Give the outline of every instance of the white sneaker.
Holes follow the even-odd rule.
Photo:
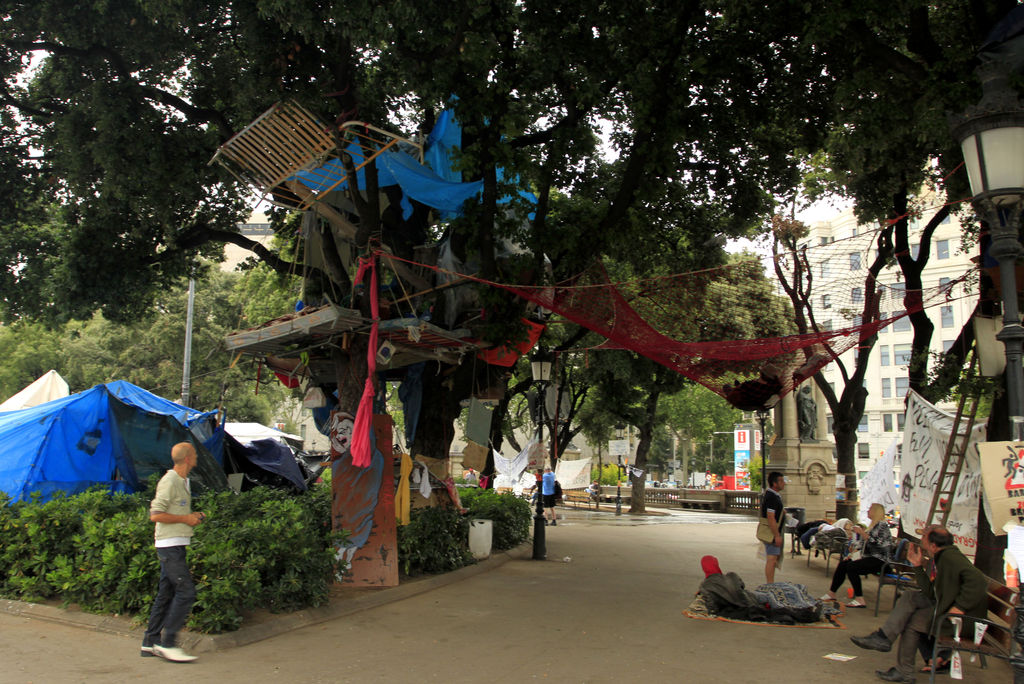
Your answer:
[[[179,647],[166,647],[154,644],[153,649],[154,654],[172,662],[190,662],[196,660],[197,656],[187,654],[184,650]]]

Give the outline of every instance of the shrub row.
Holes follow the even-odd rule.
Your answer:
[[[198,594],[188,627],[198,631],[212,633],[237,630],[246,611],[260,608],[284,612],[325,603],[335,570],[335,548],[347,535],[330,531],[331,490],[322,484],[299,496],[262,486],[245,493],[211,492],[195,497],[193,509],[206,513],[207,521],[197,527],[188,555]],[[22,502],[11,504],[0,493],[0,596],[31,601],[57,599],[92,612],[147,615],[158,585],[159,565],[153,546],[153,526],[147,515],[156,481],[155,477],[145,493],[112,495],[100,488],[70,497],[59,496],[47,502]],[[406,575],[447,572],[474,562],[468,548],[468,520],[482,518],[493,520],[493,551],[513,548],[529,538],[531,511],[526,501],[490,490],[462,489],[462,499],[468,513],[462,515],[450,508],[414,509],[410,525],[398,528],[399,561]]]
[[[189,561],[199,594],[188,628],[204,632],[230,631],[239,628],[245,611],[261,607],[277,612],[326,603],[334,568],[334,546],[343,536],[330,532],[330,488],[317,486],[300,496],[262,487],[237,495],[229,492],[207,493],[194,499],[194,509],[207,513],[207,522],[197,527],[189,552]],[[153,525],[148,518],[148,508],[155,486],[155,478],[147,491],[131,495],[111,495],[99,489],[69,497],[59,496],[45,503],[23,501],[12,505],[0,498],[0,596],[33,601],[55,599],[78,604],[83,610],[120,614],[147,614],[157,587],[160,567],[153,546]]]
[[[532,514],[528,502],[510,494],[499,494],[492,490],[464,488],[459,490],[461,500],[468,513],[461,515],[453,509],[445,507],[414,509],[411,513],[410,525],[398,527],[398,554],[403,572],[407,575],[449,572],[473,562],[468,546],[469,521],[478,518],[493,520],[492,551],[500,551],[513,548],[528,538]]]

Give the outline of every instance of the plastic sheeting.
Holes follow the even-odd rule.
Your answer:
[[[278,482],[270,481],[251,469],[255,467],[283,479],[299,491],[306,491],[307,486],[302,472],[291,449],[284,443],[273,438],[256,439],[243,444],[229,432],[229,438],[232,451],[243,457],[249,464],[239,463],[241,470],[258,482],[277,486]]]
[[[482,193],[483,181],[477,181],[469,183],[453,182],[446,180],[405,152],[392,149],[381,153],[376,159],[379,188],[399,185],[406,196],[441,211],[447,216],[460,216],[463,202]],[[332,159],[323,166],[311,172],[300,172],[293,177],[314,192],[323,192],[336,184],[345,177],[346,171],[340,159]],[[364,155],[358,146],[350,145],[346,150],[356,166],[363,163]],[[365,190],[365,172],[361,169],[356,172],[357,184],[360,190]],[[404,219],[411,214],[412,207],[406,204],[403,208]],[[340,183],[335,189],[345,188],[347,183]]]
[[[195,445],[199,460],[192,477],[200,487],[221,489],[226,487],[226,476],[208,449],[216,447],[220,433],[214,427],[215,412],[204,413],[163,399],[127,382],[117,381],[31,408],[0,414],[0,489],[15,501],[25,500],[37,492],[45,501],[59,492],[76,493],[96,485],[108,487],[111,491],[132,492],[142,489],[150,475],[163,472],[172,466],[170,451],[174,443],[187,441]]]

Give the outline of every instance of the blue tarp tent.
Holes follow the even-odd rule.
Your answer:
[[[104,485],[112,491],[133,492],[143,488],[149,476],[171,468],[170,449],[177,442],[188,441],[197,447],[198,464],[191,477],[202,487],[221,489],[226,488],[226,477],[215,456],[222,449],[223,431],[216,428],[216,412],[203,413],[168,401],[127,382],[117,381],[31,408],[0,414],[0,490],[16,501],[28,499],[37,491],[45,501],[58,492],[77,493],[95,485]]]

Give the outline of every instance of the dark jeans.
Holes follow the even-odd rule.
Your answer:
[[[151,614],[144,639],[145,643],[173,647],[177,645],[177,634],[183,627],[196,598],[196,591],[186,561],[186,546],[175,546],[156,549],[160,564],[161,571],[158,592],[151,609]]]
[[[854,591],[854,595],[859,597],[863,595],[861,580],[861,575],[876,574],[882,569],[883,561],[876,557],[866,556],[857,560],[843,560],[838,563],[832,581],[830,589],[833,593],[840,587],[845,579],[849,579]]]

